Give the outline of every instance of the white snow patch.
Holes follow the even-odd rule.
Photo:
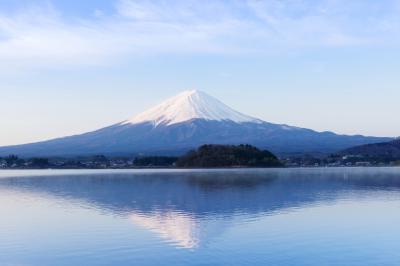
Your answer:
[[[194,119],[200,119],[220,121],[232,121],[238,123],[250,122],[257,123],[262,123],[263,121],[243,114],[234,110],[221,102],[217,99],[201,91],[193,90],[189,90],[181,93],[150,109],[149,110],[139,114],[132,118],[121,123],[124,124],[136,124],[146,122],[151,122],[156,126],[161,124],[166,125],[170,125]]]
[[[292,130],[295,128],[285,125],[281,125],[281,129],[286,130]]]

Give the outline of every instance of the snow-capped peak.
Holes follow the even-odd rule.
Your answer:
[[[222,121],[226,120],[238,123],[248,122],[261,123],[261,120],[248,116],[234,110],[213,97],[201,91],[195,90],[189,90],[181,93],[144,112],[139,114],[134,117],[123,122],[123,124],[136,124],[146,122],[151,122],[155,125],[165,124],[166,125],[170,125],[194,119],[200,119]]]

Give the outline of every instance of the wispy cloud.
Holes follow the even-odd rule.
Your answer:
[[[298,49],[305,46],[335,47],[340,46],[383,45],[397,43],[400,26],[399,15],[399,0],[376,1],[364,0],[347,1],[337,0],[308,1],[304,0],[273,0],[263,1],[259,0],[237,1],[161,1],[120,0],[115,2],[115,10],[111,13],[102,11],[93,6],[93,17],[65,18],[62,11],[50,5],[26,8],[14,13],[0,14],[0,67],[19,66],[29,67],[36,66],[94,65],[106,63],[124,57],[160,53],[217,53],[269,53],[282,49]]]
[[[257,17],[259,18],[275,32],[275,41],[294,46],[345,46],[372,45],[389,41],[394,36],[382,36],[382,29],[380,25],[390,19],[393,33],[398,32],[399,21],[392,21],[400,14],[397,0],[374,1],[364,0],[344,1],[346,0],[323,0],[319,1],[299,0],[272,0],[268,1],[254,0],[248,0],[248,5]]]

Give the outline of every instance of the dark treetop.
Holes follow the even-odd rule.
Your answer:
[[[188,152],[187,154],[179,158],[176,164],[179,167],[280,167],[282,165],[276,156],[267,150],[260,150],[253,146],[249,145],[240,145],[236,146],[230,145],[204,145],[196,150]]]

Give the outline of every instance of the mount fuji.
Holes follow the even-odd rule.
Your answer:
[[[327,153],[334,152],[354,146],[372,143],[383,142],[392,140],[391,138],[339,135],[332,132],[318,132],[313,130],[285,125],[269,123],[259,119],[237,112],[215,98],[201,91],[191,90],[179,94],[152,108],[129,119],[116,124],[87,133],[34,143],[11,146],[0,147],[0,156],[14,154],[27,157],[32,156],[80,156],[100,154],[109,155],[135,155],[142,154],[177,155],[204,144],[251,144],[278,154],[293,153]]]

